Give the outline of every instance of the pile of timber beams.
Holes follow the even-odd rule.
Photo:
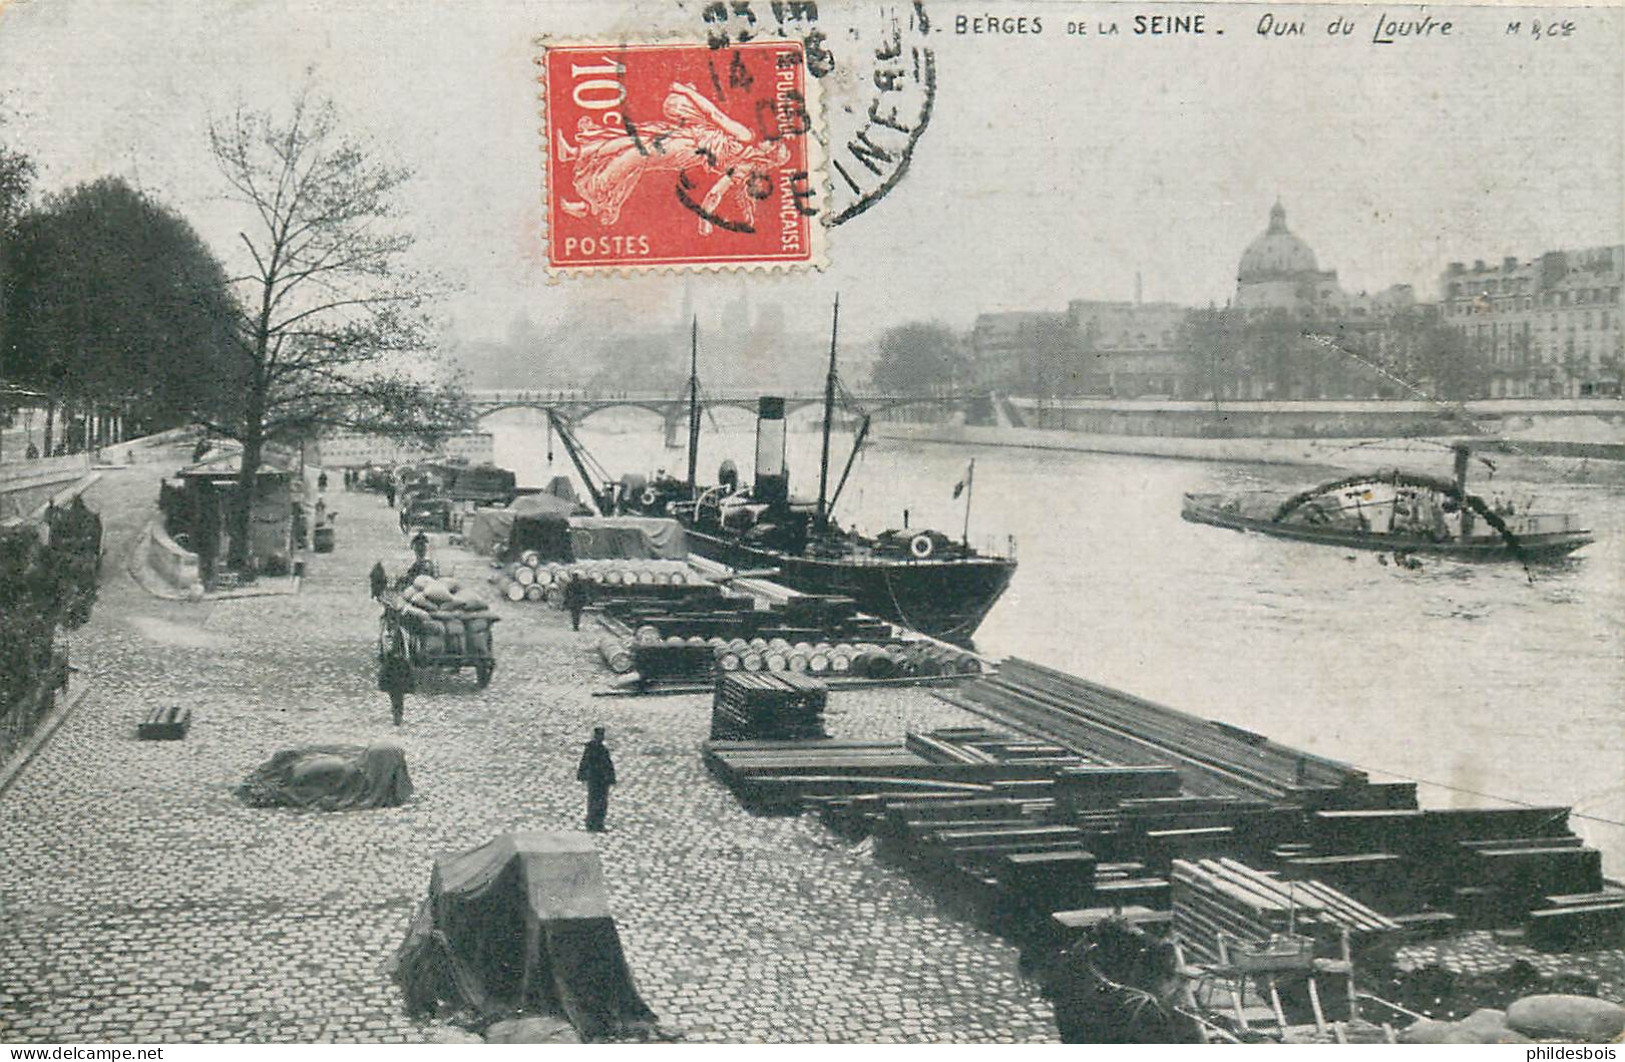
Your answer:
[[[1341,763],[1287,747],[1230,725],[1204,719],[1017,658],[1004,661],[999,673],[936,695],[954,704],[1062,746],[1100,765],[1165,767],[1178,772],[1184,793],[1197,796],[1224,796],[1307,803],[1333,792],[1344,807],[1359,802],[1359,792],[1370,784],[1365,773]],[[1386,802],[1394,795],[1380,789],[1373,798]]]
[[[744,740],[757,739],[790,740],[827,738],[823,719],[828,693],[825,683],[798,674],[786,673],[728,673],[718,677],[714,693],[710,735],[712,740]]]
[[[1337,890],[1315,880],[1284,881],[1234,859],[1175,861],[1172,867],[1174,929],[1186,948],[1210,962],[1218,961],[1223,953],[1220,942],[1261,945],[1288,933],[1311,941],[1316,957],[1329,958],[1340,955],[1344,933],[1361,947],[1400,932],[1400,924]]]
[[[1568,809],[1558,806],[1423,810],[1409,809],[1321,810],[1308,814],[1303,843],[1277,847],[1276,853],[1287,875],[1319,878],[1392,913],[1414,914],[1445,909],[1470,923],[1491,926],[1512,926],[1531,919],[1536,910],[1552,909],[1546,901],[1551,896],[1596,894],[1604,888],[1600,853],[1588,847],[1568,827]],[[1584,925],[1586,920],[1554,913],[1543,916],[1542,923]]]
[[[1543,906],[1530,910],[1525,926],[1527,940],[1532,946],[1547,950],[1568,950],[1578,948],[1618,947],[1625,939],[1625,889],[1610,884],[1601,889],[1582,893],[1549,895],[1543,898]]]
[[[918,799],[933,795],[993,797],[1019,790],[1048,793],[1053,769],[1019,762],[940,762],[893,743],[828,740],[717,740],[702,745],[705,764],[748,808],[764,811],[793,811],[815,800],[883,795],[897,798]]]

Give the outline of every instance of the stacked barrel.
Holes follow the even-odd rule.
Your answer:
[[[710,647],[719,672],[753,672],[803,674],[823,678],[902,678],[981,674],[981,661],[970,653],[928,642],[887,644],[867,643],[790,642],[784,639],[662,636],[656,626],[644,625],[634,630],[633,641],[645,645],[667,644]],[[630,653],[623,639],[609,639],[603,652],[606,662],[620,674],[630,669]]]
[[[491,580],[501,594],[511,601],[545,601],[562,605],[563,587],[571,578],[582,578],[605,590],[663,585],[684,585],[699,581],[699,577],[683,561],[638,559],[588,560],[567,563],[543,561],[536,551],[526,551],[517,559],[493,571]]]

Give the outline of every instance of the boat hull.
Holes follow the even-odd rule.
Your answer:
[[[1465,541],[1457,539],[1438,540],[1405,534],[1364,533],[1271,521],[1224,510],[1217,504],[1187,496],[1181,513],[1186,521],[1240,531],[1249,531],[1281,539],[1352,549],[1450,557],[1466,561],[1511,561],[1546,562],[1558,560],[1595,540],[1583,530],[1519,535],[1516,551],[1502,536],[1476,536]]]
[[[864,612],[952,643],[968,644],[980,623],[1008,586],[1016,566],[1013,560],[995,557],[977,557],[942,560],[854,560],[800,556],[752,546],[690,527],[687,531],[690,551],[736,569],[777,568],[775,581],[804,593],[851,597]]]

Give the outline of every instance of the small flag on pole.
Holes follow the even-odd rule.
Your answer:
[[[957,500],[967,488],[971,485],[974,471],[974,460],[972,460],[969,465],[963,478],[954,486],[952,497]]]

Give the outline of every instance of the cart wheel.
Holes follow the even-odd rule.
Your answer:
[[[491,679],[494,669],[494,662],[483,662],[476,665],[477,683],[479,688],[483,688],[487,687]]]

